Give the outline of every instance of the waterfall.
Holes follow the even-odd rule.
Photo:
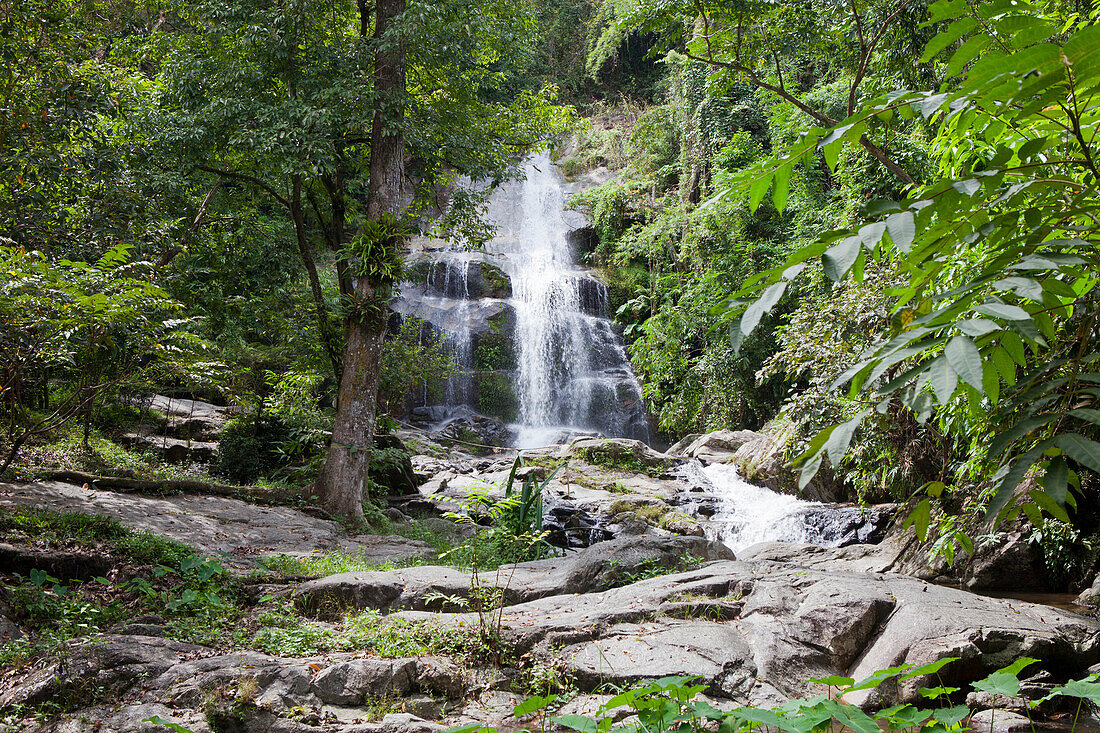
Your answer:
[[[536,447],[566,440],[581,433],[649,440],[648,423],[641,392],[615,327],[607,316],[608,290],[595,273],[574,263],[565,213],[568,186],[547,154],[527,159],[521,179],[501,185],[489,195],[487,218],[496,228],[496,235],[479,251],[466,251],[452,243],[426,239],[417,244],[411,261],[424,267],[424,283],[403,283],[402,296],[393,306],[398,313],[418,315],[442,333],[462,372],[446,384],[441,405],[423,405],[418,409],[438,420],[472,411],[500,418],[510,425],[515,447]],[[494,271],[507,281],[505,285],[491,280]]]
[[[575,264],[564,215],[567,199],[562,177],[545,153],[526,162],[523,180],[504,185],[491,199],[488,215],[498,227],[498,234],[487,246],[487,251],[500,256],[512,281],[517,363],[516,383],[519,402],[517,447],[535,447],[550,444],[576,433],[596,433],[614,437],[648,438],[641,392],[619,339],[606,315],[607,287],[591,272]]]

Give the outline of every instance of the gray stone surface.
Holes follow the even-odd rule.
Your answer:
[[[733,552],[723,545],[697,537],[645,536],[624,538],[595,545],[571,556],[505,566],[496,571],[478,573],[477,584],[501,589],[505,603],[512,605],[547,596],[603,590],[641,572],[653,572],[655,567],[673,568],[697,558],[706,561],[733,559]],[[426,566],[389,571],[339,574],[303,583],[295,592],[296,603],[310,613],[325,616],[342,613],[348,609],[447,611],[462,610],[440,597],[469,598],[475,584],[470,573],[443,567]]]
[[[973,730],[985,733],[1015,733],[1032,730],[1032,722],[1024,715],[1004,710],[985,709],[974,713],[970,720],[970,725]]]
[[[688,458],[694,458],[704,463],[724,463],[732,460],[739,449],[747,443],[765,437],[759,433],[747,430],[734,431],[726,430],[720,430],[699,436],[687,445],[678,444],[669,449],[668,454]]]
[[[587,684],[626,682],[659,674],[699,674],[713,693],[751,703],[814,693],[808,678],[840,673],[858,678],[901,663],[923,664],[950,655],[964,660],[940,672],[943,683],[964,686],[1026,654],[1063,677],[1081,674],[1100,658],[1100,623],[1046,606],[979,596],[898,575],[830,568],[818,557],[818,565],[770,561],[713,563],[691,572],[665,576],[598,593],[550,596],[507,608],[503,614],[503,635],[516,651],[576,675]],[[853,701],[870,705],[919,700],[918,690],[932,681],[918,678],[853,697]],[[474,623],[472,616],[451,615],[451,623]],[[867,558],[847,556],[840,562],[865,563]]]
[[[1093,580],[1091,586],[1085,589],[1077,598],[1077,603],[1083,606],[1100,606],[1100,573]]]
[[[995,542],[988,544],[978,543],[974,555],[968,563],[958,563],[967,570],[961,579],[966,587],[973,590],[1004,590],[1018,592],[1040,592],[1048,589],[1042,561],[1042,554],[1037,545],[1030,541],[1030,530],[1017,529],[1010,531],[998,533]]]
[[[313,553],[338,551],[362,555],[371,560],[381,562],[411,558],[433,558],[437,554],[429,544],[398,536],[348,535],[337,522],[314,517],[288,507],[260,506],[225,497],[186,495],[159,498],[89,489],[58,482],[0,484],[0,507],[28,507],[108,516],[135,530],[145,530],[186,543],[205,553],[228,553],[236,558],[223,560],[227,565],[238,568],[254,568],[249,556],[281,553],[303,556]]]
[[[413,659],[390,660],[375,658],[364,658],[342,662],[320,671],[312,681],[312,688],[317,697],[327,704],[348,706],[363,704],[371,699],[393,694],[402,696],[409,692],[415,681],[417,665]]]

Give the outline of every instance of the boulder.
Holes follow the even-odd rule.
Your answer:
[[[1033,727],[1033,723],[1027,716],[1005,710],[986,709],[977,712],[972,715],[969,722],[972,729],[981,733],[1018,733],[1022,731],[1030,731]]]
[[[413,687],[418,663],[413,659],[390,660],[375,658],[364,658],[342,662],[324,669],[318,673],[312,682],[312,690],[325,704],[348,706],[361,705],[372,699],[393,695],[404,696]]]
[[[545,597],[505,608],[500,621],[503,640],[535,662],[560,668],[580,681],[582,692],[606,683],[621,684],[662,675],[702,676],[709,693],[745,704],[826,692],[805,680],[839,673],[857,679],[902,662],[920,665],[951,655],[963,659],[940,670],[941,683],[968,689],[968,685],[1022,656],[1032,656],[1060,679],[1083,676],[1100,658],[1100,622],[1045,606],[982,596],[897,575],[818,565],[762,560],[714,562],[695,570],[658,577],[607,591]],[[850,701],[870,707],[922,701],[919,688],[939,683],[927,676],[852,694]],[[456,624],[477,623],[469,613],[432,617]],[[853,563],[865,562],[850,551],[836,551]]]
[[[1035,543],[1030,541],[1030,532],[1025,529],[1014,529],[1009,531],[997,533],[995,542],[976,544],[974,555],[966,565],[961,580],[968,589],[976,591],[989,590],[998,590],[1020,592],[1040,592],[1049,590],[1041,552]]]
[[[155,435],[132,433],[127,433],[122,436],[121,442],[129,447],[152,452],[167,462],[175,464],[188,463],[209,463],[216,458],[218,447],[216,442],[193,440],[169,437],[162,435]]]
[[[827,467],[823,467],[812,481],[801,491],[798,487],[798,475],[790,468],[785,449],[791,437],[787,429],[780,429],[773,433],[758,433],[737,448],[731,460],[736,465],[746,481],[766,487],[777,492],[798,495],[808,500],[824,502],[848,502],[846,490],[834,481],[832,473]]]
[[[721,430],[702,435],[697,438],[685,447],[673,446],[685,457],[694,458],[704,463],[723,463],[732,460],[739,449],[747,443],[764,438],[762,434],[746,430],[735,431]],[[667,453],[672,454],[672,449]]]
[[[1085,606],[1100,606],[1100,574],[1094,577],[1090,587],[1085,589],[1076,599],[1076,603]]]
[[[693,433],[685,436],[667,449],[665,454],[671,457],[682,458],[687,457],[686,449],[696,440],[703,436],[701,434]]]
[[[584,437],[574,441],[565,449],[564,454],[574,456],[588,463],[609,468],[618,468],[629,471],[658,472],[670,466],[671,462],[668,456],[654,450],[641,441],[623,438],[613,439]]]
[[[414,558],[427,559],[436,557],[436,550],[427,543],[395,535],[351,535],[335,521],[322,519],[285,506],[262,506],[222,496],[187,495],[155,497],[93,489],[59,482],[42,482],[30,484],[9,484],[0,482],[0,507],[35,507],[64,512],[76,512],[110,517],[135,530],[144,530],[188,544],[203,553],[221,556],[223,564],[235,571],[249,571],[255,568],[254,557],[258,554],[308,555],[320,552],[344,552],[380,562]],[[109,564],[110,558],[84,554],[83,560],[75,556],[72,567],[92,575],[106,574],[102,563]],[[81,577],[74,568],[70,577]],[[5,559],[0,547],[0,563]]]
[[[116,693],[128,689],[138,680],[157,677],[187,656],[203,651],[203,647],[155,637],[114,635],[75,639],[47,665],[28,669],[14,685],[10,684],[0,692],[0,709],[20,705],[33,706],[67,693],[80,694],[90,686],[94,685],[105,693]]]
[[[561,587],[562,593],[589,593],[628,583],[631,578],[641,572],[654,572],[659,568],[670,570],[701,562],[735,559],[734,553],[727,546],[698,537],[670,536],[637,536],[623,538],[597,544],[582,551],[572,558]]]
[[[463,605],[445,599],[467,599],[484,587],[500,588],[506,606],[550,596],[597,591],[631,582],[639,578],[701,562],[733,559],[733,553],[726,546],[698,537],[664,536],[625,537],[596,544],[569,557],[535,561],[502,567],[493,573],[482,571],[476,578],[469,573],[446,567],[428,566],[387,571],[342,573],[302,583],[294,592],[295,603],[308,614],[330,618],[350,609],[438,611],[464,611]]]

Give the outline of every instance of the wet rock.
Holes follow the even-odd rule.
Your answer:
[[[489,452],[498,447],[510,445],[513,437],[511,430],[505,422],[498,418],[469,413],[451,420],[432,437],[445,445],[456,444],[461,449],[478,454]]]

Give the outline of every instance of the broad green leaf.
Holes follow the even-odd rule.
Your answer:
[[[957,375],[948,362],[946,356],[942,355],[934,360],[928,367],[929,379],[937,399],[941,404],[945,404],[950,400],[956,389],[958,381]]]
[[[859,237],[853,235],[825,252],[822,257],[825,274],[835,282],[840,280],[844,277],[855,262],[861,250],[861,241]]]
[[[1044,491],[1036,490],[1031,490],[1028,494],[1035,504],[1052,516],[1064,522],[1069,523],[1070,519],[1064,507],[1056,502]]]
[[[890,215],[886,221],[886,228],[895,246],[902,252],[908,252],[914,240],[915,234],[915,221],[912,211],[903,211]]]
[[[976,306],[974,310],[983,314],[1012,321],[1030,320],[1030,316],[1028,312],[1017,306],[992,302]]]
[[[927,537],[928,528],[931,518],[931,506],[928,499],[923,499],[906,518],[902,528],[914,527],[918,538],[923,542]]]
[[[909,669],[906,673],[899,678],[902,682],[916,677],[937,673],[944,667],[960,659],[960,657],[946,657],[930,663]]]
[[[1060,456],[1052,459],[1042,480],[1043,490],[1051,499],[1059,505],[1065,504],[1068,491],[1068,465],[1064,459]]]
[[[1076,433],[1058,435],[1054,440],[1056,445],[1063,450],[1068,457],[1093,471],[1100,472],[1100,444]]]
[[[848,421],[839,425],[832,431],[824,445],[824,449],[830,461],[831,465],[835,467],[839,466],[858,427],[866,416],[867,412],[862,412]]]
[[[1100,682],[1096,682],[1098,675],[1094,674],[1087,678],[1079,680],[1071,681],[1062,686],[1056,687],[1051,691],[1051,696],[1058,695],[1088,700],[1095,705],[1100,705]]]
[[[517,705],[513,709],[513,713],[515,717],[520,717],[543,709],[557,699],[557,695],[541,696],[536,695]]]
[[[781,281],[768,287],[761,296],[750,304],[742,316],[740,328],[742,333],[747,336],[755,329],[763,315],[771,311],[783,295],[788,285],[787,281]]]
[[[581,733],[600,733],[598,729],[596,721],[586,716],[573,714],[568,714],[554,717],[553,721],[567,728],[578,731]]]
[[[959,335],[952,338],[945,347],[945,354],[947,362],[962,380],[979,391],[983,391],[982,363],[981,354],[968,336]]]

